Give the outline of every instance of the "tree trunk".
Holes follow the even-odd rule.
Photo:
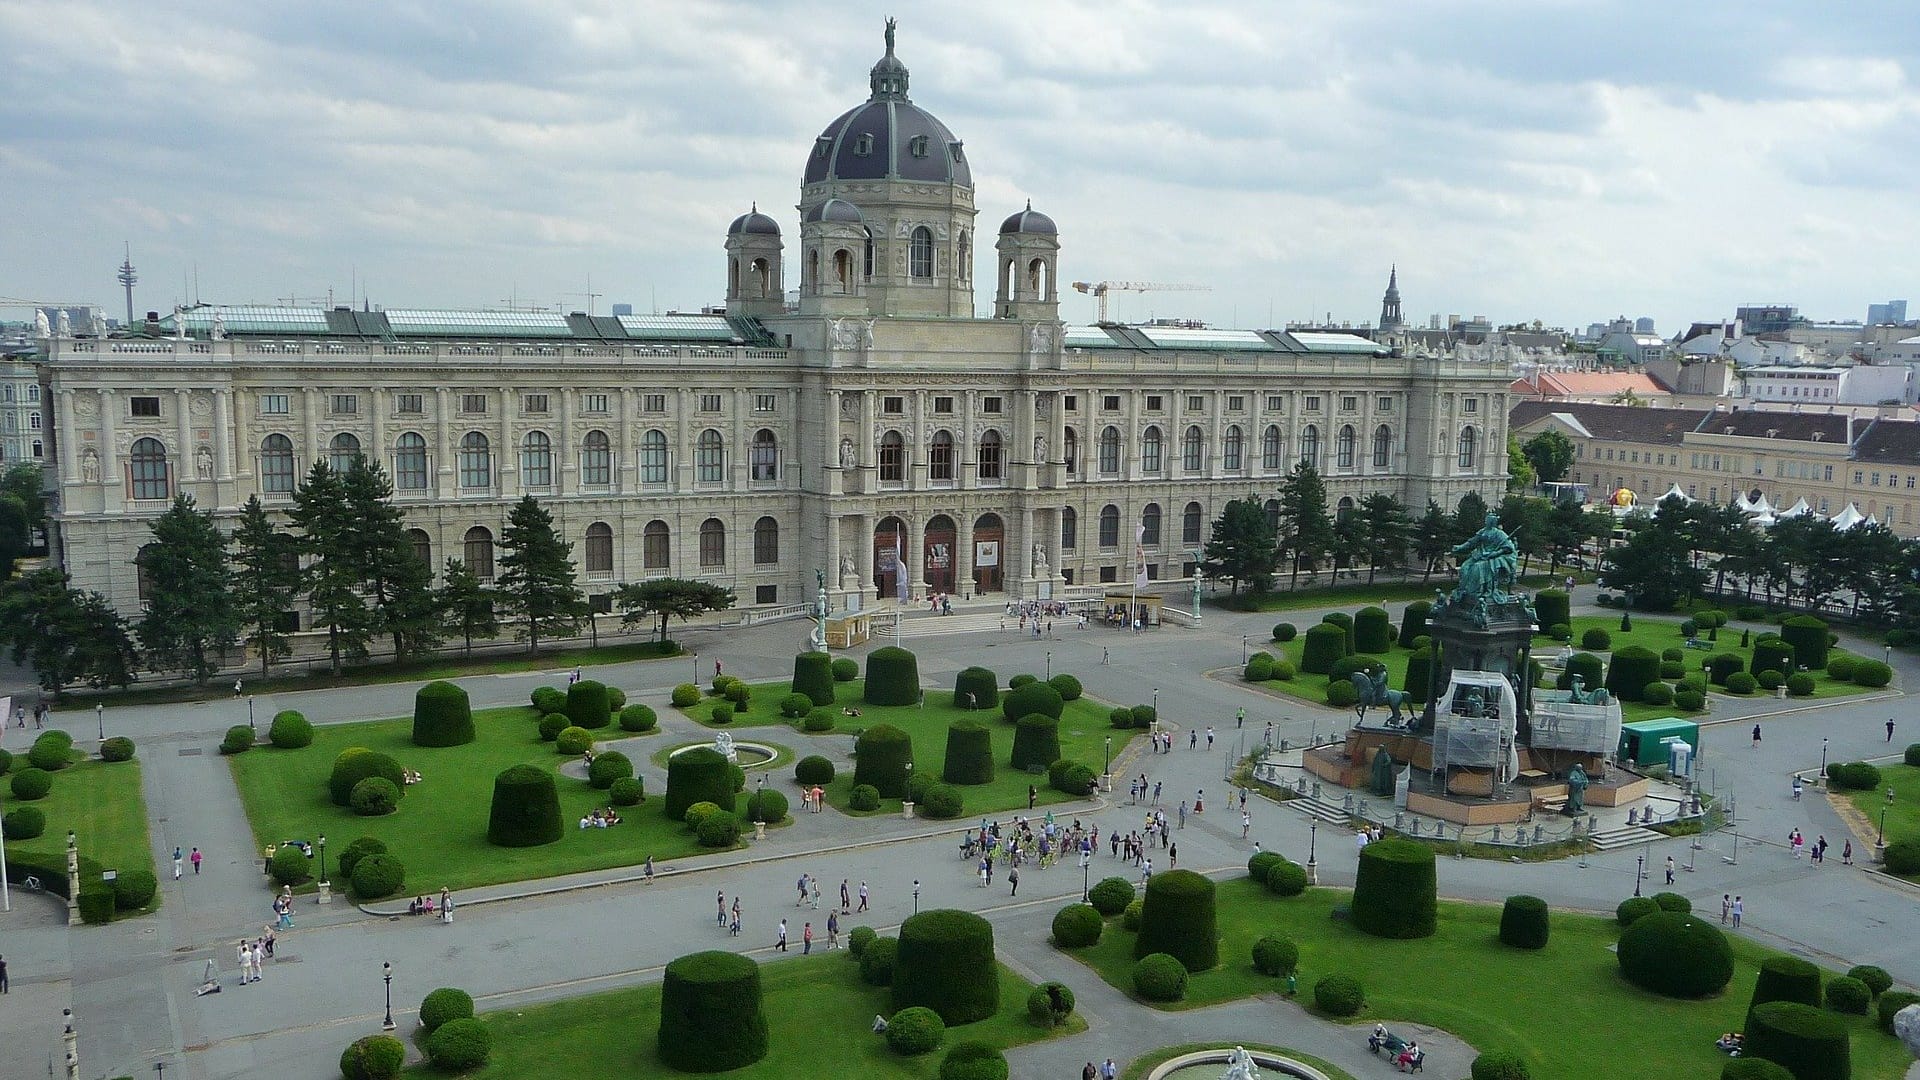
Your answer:
[[[342,671],[339,640],[339,627],[337,623],[329,625],[330,654],[332,674],[336,676],[340,675]]]

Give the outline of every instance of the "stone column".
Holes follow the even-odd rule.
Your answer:
[[[495,455],[493,474],[493,494],[504,497],[518,494],[523,488],[520,481],[519,458],[519,448],[513,437],[511,414],[518,394],[512,389],[507,387],[501,392],[498,445]]]
[[[80,435],[74,413],[73,402],[74,390],[62,389],[57,393],[58,421],[56,451],[60,458],[61,475],[67,483],[78,483],[81,477],[79,465],[80,453]]]
[[[972,598],[975,592],[973,573],[975,552],[973,546],[973,530],[974,518],[972,514],[964,511],[956,511],[953,515],[956,525],[955,550],[953,554],[954,590],[962,600]]]
[[[192,434],[190,414],[191,390],[178,388],[173,391],[178,451],[171,459],[179,462],[170,494],[178,494],[188,481],[198,481],[195,447],[191,438]]]
[[[116,512],[123,508],[126,494],[126,479],[116,441],[116,422],[115,411],[118,407],[114,389],[103,387],[98,390],[100,415],[99,474],[102,490],[102,507],[109,512]]]
[[[615,492],[623,494],[637,489],[633,481],[637,467],[635,435],[635,417],[634,404],[636,392],[632,387],[621,387],[619,394],[619,410],[612,435],[612,448],[616,456],[610,478]]]
[[[905,574],[910,598],[916,595],[916,586],[923,593],[925,579],[924,556],[925,541],[924,536],[924,522],[912,519],[903,514],[900,519],[906,524],[903,556],[907,564],[899,569]]]
[[[229,387],[215,390],[215,437],[216,477],[224,486],[233,480],[233,451],[236,440],[233,413],[233,392]],[[222,502],[239,502],[229,494]]]
[[[437,456],[436,478],[439,499],[451,499],[457,491],[457,480],[455,473],[457,450],[452,432],[452,421],[453,395],[448,387],[440,387],[435,390],[436,406],[437,443],[432,452]]]
[[[378,386],[370,390],[369,398],[372,426],[371,430],[372,446],[363,447],[363,453],[369,463],[380,466],[391,480],[393,473],[393,464],[387,438],[388,391]]]
[[[298,459],[295,470],[295,481],[297,485],[314,462],[324,458],[324,449],[319,443],[318,420],[324,397],[316,388],[305,387],[301,395],[304,445],[301,449],[303,456]]]
[[[579,456],[583,445],[580,435],[574,431],[573,406],[574,391],[567,387],[559,387],[556,391],[559,397],[560,411],[559,435],[555,440],[554,452],[557,457],[554,480],[556,493],[563,496],[577,491]]]
[[[80,925],[82,921],[78,906],[78,896],[80,892],[80,881],[76,834],[70,832],[66,852],[68,883],[66,902],[68,910],[68,926]]]

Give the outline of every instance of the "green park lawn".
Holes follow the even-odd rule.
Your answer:
[[[28,804],[7,795],[6,809],[31,805],[46,814],[46,830],[36,839],[7,841],[7,852],[17,861],[29,854],[52,862],[64,870],[67,831],[75,832],[80,855],[107,870],[155,870],[141,788],[141,769],[137,760],[110,764],[75,751],[76,763],[53,774],[53,786],[46,797]],[[24,752],[14,762],[15,770],[27,767]],[[158,893],[147,911],[161,902]]]
[[[989,725],[996,768],[995,779],[986,784],[959,787],[964,799],[962,818],[1026,808],[1029,784],[1038,788],[1038,805],[1075,801],[1075,797],[1051,789],[1044,774],[1036,776],[1014,770],[1009,764],[1015,729],[997,709],[969,711],[954,704],[952,691],[927,690],[923,706],[873,706],[862,703],[864,680],[835,684],[838,700],[832,708],[858,707],[860,717],[838,716],[835,731],[842,736],[883,722],[899,728],[912,737],[915,774],[939,777],[944,765],[948,727],[955,721],[972,718]],[[1065,704],[1059,729],[1062,757],[1088,765],[1097,775],[1107,760],[1107,737],[1112,736],[1112,755],[1117,758],[1135,732],[1113,730],[1108,721],[1112,706],[1086,697]],[[790,692],[790,682],[753,684],[749,710],[727,727],[748,727],[792,723],[779,715],[778,702]],[[851,770],[842,770],[826,789],[828,803],[851,814],[848,803],[853,783]],[[714,699],[709,698],[685,713],[705,723]],[[900,813],[901,800],[884,798],[877,813]]]
[[[299,750],[278,749],[265,742],[229,760],[258,846],[327,835],[334,852],[362,835],[380,838],[406,867],[406,891],[421,892],[538,878],[642,863],[650,854],[660,861],[706,851],[682,824],[664,818],[662,792],[649,789],[643,803],[621,810],[622,824],[608,829],[577,829],[575,823],[594,808],[608,805],[608,792],[592,788],[584,779],[562,774],[557,777],[564,831],[558,843],[512,849],[489,844],[486,835],[495,776],[510,766],[525,763],[556,769],[569,760],[537,737],[535,709],[519,706],[474,711],[477,741],[457,747],[425,748],[411,744],[411,718],[315,727],[313,745]],[[422,783],[409,786],[395,814],[364,818],[331,803],[326,782],[336,755],[352,746],[389,753],[404,767],[422,773]],[[634,737],[615,726],[595,732],[606,742]],[[647,741],[625,750],[637,763],[645,759]]]
[[[1731,934],[1736,965],[1733,980],[1719,996],[1693,1001],[1666,998],[1641,990],[1620,976],[1612,948],[1620,932],[1614,919],[1556,913],[1549,945],[1540,951],[1511,948],[1497,942],[1500,906],[1442,902],[1435,936],[1407,941],[1374,938],[1330,916],[1351,899],[1347,890],[1310,889],[1300,897],[1281,899],[1243,876],[1219,884],[1217,913],[1221,942],[1219,967],[1191,976],[1180,1010],[1275,991],[1280,981],[1257,973],[1248,961],[1254,941],[1271,932],[1291,937],[1300,947],[1299,995],[1310,1004],[1312,985],[1331,973],[1357,977],[1367,998],[1353,1031],[1356,1041],[1374,1021],[1426,1023],[1454,1034],[1480,1050],[1505,1049],[1522,1054],[1535,1080],[1586,1080],[1590,1077],[1705,1077],[1717,1075],[1725,1059],[1712,1044],[1722,1032],[1741,1029],[1760,963],[1774,951]],[[1864,1017],[1842,1017],[1852,1033],[1852,1075],[1858,1080],[1898,1080],[1912,1062],[1904,1047]],[[1073,954],[1118,988],[1129,991],[1134,937],[1110,919],[1099,944]]]
[[[1884,810],[1886,835],[1889,841],[1920,837],[1920,768],[1895,762],[1880,764],[1881,782],[1874,789],[1848,792],[1846,797],[1874,828],[1876,835]],[[1886,797],[1887,789],[1894,791],[1894,799],[1890,804]]]
[[[763,1010],[769,1025],[770,1051],[759,1063],[725,1074],[738,1080],[790,1080],[796,1078],[889,1077],[929,1080],[937,1075],[942,1050],[911,1058],[890,1052],[883,1038],[869,1031],[874,1014],[892,1015],[891,991],[862,983],[849,954],[839,951],[761,964]],[[654,983],[536,1006],[485,1013],[494,1046],[488,1065],[464,1075],[480,1080],[570,1075],[615,1080],[689,1075],[659,1063],[656,1049],[661,987]],[[1050,1032],[1027,1019],[1024,1002],[1033,985],[1000,966],[1001,1008],[994,1017],[948,1030],[942,1048],[960,1041],[984,1041],[1005,1049],[1086,1029],[1086,1022],[1077,1016]],[[409,1075],[441,1075],[422,1064],[409,1070]]]

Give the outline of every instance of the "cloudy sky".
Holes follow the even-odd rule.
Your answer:
[[[865,95],[885,14],[900,16],[899,53],[912,72],[912,96],[966,141],[984,224],[1031,200],[1061,224],[1064,277],[1203,284],[1212,291],[1121,298],[1115,316],[1179,315],[1250,327],[1314,317],[1373,320],[1389,264],[1398,262],[1408,318],[1450,313],[1578,326],[1616,314],[1656,316],[1663,332],[1747,302],[1788,301],[1815,318],[1863,318],[1867,302],[1914,295],[1920,218],[1920,24],[1907,4],[1568,0],[1237,2],[968,0],[964,3],[609,0],[130,2],[0,0],[0,297],[122,305],[112,274],[127,240],[140,269],[139,308],[170,308],[197,269],[199,297],[224,303],[366,294],[384,306],[471,306],[611,304],[687,309],[722,299],[722,230],[755,199],[793,234],[799,175],[814,135]],[[1073,295],[1065,317],[1089,322],[1093,302]]]

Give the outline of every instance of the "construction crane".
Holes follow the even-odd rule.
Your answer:
[[[1097,322],[1104,323],[1108,321],[1107,300],[1109,291],[1136,292],[1140,293],[1181,291],[1188,292],[1210,291],[1210,286],[1189,284],[1166,284],[1126,281],[1102,281],[1098,282],[1074,282],[1071,287],[1080,293],[1093,295],[1097,302]]]

